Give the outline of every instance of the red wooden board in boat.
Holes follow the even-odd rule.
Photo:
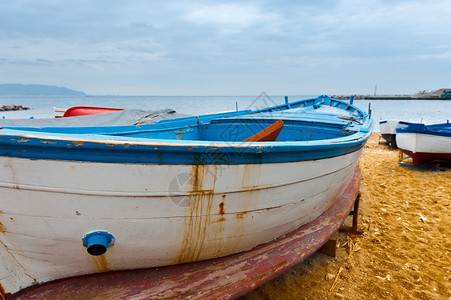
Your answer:
[[[185,298],[194,299],[231,299],[247,293],[309,257],[325,243],[339,228],[351,210],[358,193],[360,184],[360,171],[357,169],[345,190],[328,210],[318,218],[295,231],[266,244],[257,247],[249,251],[211,260],[164,267],[124,271],[119,271],[81,276],[51,282],[20,292],[11,298],[17,299],[126,299],[130,298],[137,299],[181,299]]]
[[[116,112],[124,109],[116,108],[99,107],[81,106],[76,106],[70,108],[66,110],[63,116],[64,117],[70,117],[86,115]]]
[[[243,141],[245,142],[249,142],[266,141],[275,141],[277,138],[284,125],[283,120],[279,120],[277,121],[261,131],[247,139]]]

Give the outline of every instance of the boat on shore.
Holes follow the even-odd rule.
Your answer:
[[[352,178],[363,148],[372,131],[372,117],[352,104],[325,96],[292,102],[267,108],[171,119],[160,119],[148,124],[109,126],[32,126],[31,120],[24,126],[0,125],[0,257],[0,282],[3,295],[12,294],[33,285],[72,276],[117,270],[125,270],[172,265],[220,257],[248,250],[282,236],[317,218],[333,204]],[[66,118],[52,119],[57,122]]]
[[[418,166],[433,161],[451,161],[451,123],[448,122],[444,123],[426,125],[422,123],[407,123],[407,126],[403,127],[398,127],[396,130],[396,139],[399,149],[404,153],[411,157],[414,166]]]
[[[407,125],[407,123],[402,121],[396,120],[381,120],[380,119],[379,124],[380,133],[382,137],[391,148],[397,149],[396,136],[396,128],[399,126],[403,127]]]
[[[125,110],[121,108],[97,107],[89,106],[73,106],[63,112],[65,113],[61,116],[64,117],[72,117],[86,115],[99,114],[115,112]]]

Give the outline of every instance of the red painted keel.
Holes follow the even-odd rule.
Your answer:
[[[401,149],[401,151],[412,158],[412,161],[413,165],[417,166],[433,161],[451,161],[451,153],[435,153],[415,152],[415,153],[411,151],[403,149]]]
[[[357,169],[346,189],[329,209],[318,218],[295,231],[271,242],[248,251],[225,257],[204,261],[164,267],[135,270],[110,272],[69,278],[48,283],[22,291],[11,297],[15,299],[60,299],[64,298],[77,299],[136,299],[165,298],[178,299],[182,298],[199,299],[231,299],[247,293],[309,257],[325,243],[339,228],[351,210],[358,193],[360,184],[360,171]]]

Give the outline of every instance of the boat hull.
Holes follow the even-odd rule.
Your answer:
[[[117,108],[101,107],[81,106],[76,106],[68,109],[64,112],[63,117],[70,117],[86,115],[99,114],[115,112],[123,110],[124,109]]]
[[[417,166],[429,162],[437,160],[451,160],[451,137],[449,137],[418,133],[400,133],[398,132],[396,137],[398,146],[402,152],[406,154],[412,158],[413,164]]]
[[[382,138],[386,141],[386,143],[392,147],[393,149],[397,149],[398,147],[396,143],[396,134],[385,134],[381,133]]]
[[[346,188],[332,206],[316,219],[286,235],[280,237],[273,241],[247,251],[228,256],[210,260],[172,266],[92,274],[54,281],[13,295],[13,299],[58,299],[76,297],[80,299],[110,299],[112,294],[117,299],[128,299],[132,293],[135,299],[176,299],[180,298],[199,299],[234,299],[251,291],[303,261],[318,250],[339,228],[349,214],[358,195],[360,180],[360,172],[357,168]],[[222,278],[219,280],[211,280],[211,278]],[[179,281],[182,276],[183,282]]]
[[[399,127],[405,127],[408,123],[396,120],[380,120],[379,125],[380,133],[382,137],[387,143],[389,145],[393,148],[396,149],[398,148],[396,141],[396,128]]]
[[[10,294],[31,285],[70,276],[115,270],[132,269],[177,264],[223,256],[247,250],[294,230],[318,217],[333,203],[351,178],[362,149],[350,153],[330,158],[307,161],[265,164],[207,165],[176,165],[104,163],[50,160],[37,160],[13,157],[0,157],[0,163],[3,171],[0,175],[0,208],[0,276],[3,289]],[[85,234],[97,230],[109,232],[114,236],[115,242],[104,255],[94,256],[88,254],[82,240]]]

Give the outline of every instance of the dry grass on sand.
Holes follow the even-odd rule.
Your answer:
[[[356,236],[340,233],[340,244],[335,258],[317,253],[295,267],[243,297],[240,299],[374,299],[451,299],[451,218],[450,214],[451,194],[451,170],[441,171],[424,171],[398,166],[399,152],[379,143],[379,134],[375,133],[366,146],[360,161],[362,171],[361,194],[359,227],[366,231],[362,236]]]

